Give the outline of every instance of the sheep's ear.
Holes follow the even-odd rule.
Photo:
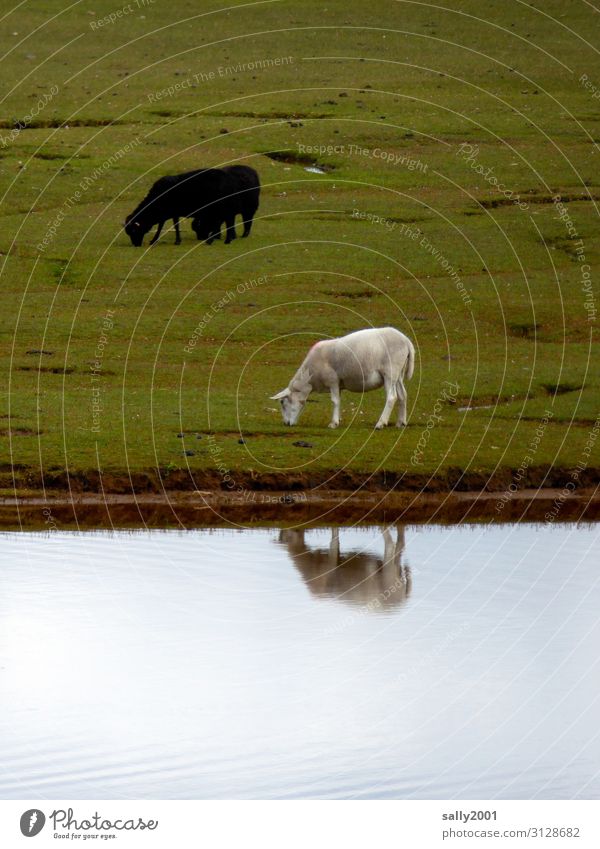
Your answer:
[[[289,388],[287,388],[270,397],[271,400],[280,400],[290,395],[290,391]]]

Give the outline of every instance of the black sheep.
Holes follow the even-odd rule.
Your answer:
[[[215,203],[220,203],[222,198],[229,190],[229,178],[223,169],[202,169],[179,174],[162,177],[153,184],[146,197],[126,219],[124,227],[134,246],[141,246],[145,235],[154,225],[158,225],[157,231],[149,244],[154,244],[159,237],[165,222],[173,218],[176,235],[175,244],[180,244],[179,217],[194,217],[211,209]]]
[[[241,165],[233,165],[221,169],[226,176],[222,189],[222,196],[220,201],[205,207],[193,218],[192,227],[197,234],[197,238],[211,244],[214,239],[220,238],[221,227],[224,222],[226,226],[226,245],[236,238],[235,225],[235,215],[241,214],[244,224],[243,237],[247,237],[250,233],[254,216],[259,205],[260,187],[260,181],[257,173],[252,167]]]

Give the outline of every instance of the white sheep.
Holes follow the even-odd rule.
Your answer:
[[[337,428],[340,423],[340,392],[344,389],[353,392],[365,392],[385,386],[386,395],[385,407],[376,425],[376,430],[387,426],[394,404],[398,401],[397,427],[405,426],[407,393],[404,384],[404,379],[410,379],[413,373],[415,352],[413,344],[403,333],[391,327],[360,330],[339,338],[320,341],[314,344],[286,389],[270,397],[280,401],[284,423],[291,426],[296,423],[310,393],[314,392],[330,392],[333,408],[333,413],[329,428]]]

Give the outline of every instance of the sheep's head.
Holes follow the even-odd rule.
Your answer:
[[[143,226],[139,220],[132,215],[131,215],[126,218],[124,226],[125,231],[130,238],[133,245],[137,247],[142,246],[144,237],[147,231]]]
[[[289,426],[295,425],[306,404],[306,400],[312,389],[311,385],[303,380],[299,381],[294,380],[288,387],[275,395],[271,396],[271,400],[279,400],[284,423]]]
[[[210,243],[217,237],[218,227],[212,219],[205,215],[193,218],[192,227],[197,236],[198,240]]]
[[[192,222],[192,228],[196,234],[198,239],[205,241],[208,237],[208,227],[205,220],[198,218],[194,218]]]

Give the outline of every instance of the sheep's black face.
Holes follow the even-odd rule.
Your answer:
[[[130,238],[133,245],[137,247],[142,246],[144,237],[146,231],[138,220],[126,219],[124,230]]]
[[[195,218],[192,223],[192,228],[196,234],[198,239],[202,241],[207,241],[211,234],[210,226],[208,220],[205,218]]]

